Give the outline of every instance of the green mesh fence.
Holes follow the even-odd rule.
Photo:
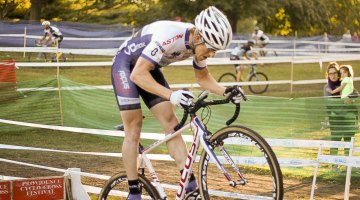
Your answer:
[[[0,105],[0,119],[4,119],[50,125],[61,125],[61,112],[65,126],[113,130],[116,125],[120,124],[121,120],[113,91],[108,89],[99,89],[92,86],[80,84],[61,77],[61,94],[57,90],[57,80],[53,77],[48,79],[20,82],[17,85],[18,90],[14,90],[8,99],[2,99]],[[344,135],[346,139],[355,136],[356,146],[360,146],[360,139],[358,134],[358,121],[357,116],[360,99],[354,98],[350,104],[345,104],[343,100],[336,98],[296,98],[292,99],[275,97],[254,96],[248,95],[249,101],[241,103],[241,114],[235,123],[254,129],[266,138],[314,140],[340,140]],[[231,117],[234,111],[234,105],[229,104],[220,106],[213,106],[210,112],[207,108],[198,114],[207,122],[208,129],[214,132],[224,126],[227,119]],[[316,159],[318,148],[296,148],[274,147],[277,156],[281,158],[291,158]],[[144,115],[143,132],[162,132],[161,128],[154,118],[147,109],[143,109]],[[314,167],[289,167],[282,170],[287,174],[304,177],[312,177]],[[0,123],[0,134],[18,133],[30,128]],[[321,170],[320,176],[331,177],[337,176],[344,177],[345,171],[333,173],[331,165],[325,165]],[[341,148],[338,152],[333,149],[332,154],[346,155],[346,151]],[[175,109],[179,118],[182,113],[182,109]],[[323,154],[330,154],[330,149],[324,149]],[[359,170],[353,169],[354,176],[358,176]],[[99,140],[108,139],[111,137],[99,137]],[[60,95],[62,104],[62,111],[60,111]],[[200,90],[195,90],[194,94],[199,94]],[[211,94],[210,98],[218,98]],[[166,147],[162,147],[159,151],[163,151]],[[10,91],[6,91],[8,96]]]

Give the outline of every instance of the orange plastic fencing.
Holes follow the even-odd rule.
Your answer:
[[[2,60],[4,61],[0,61],[0,82],[7,83],[16,83],[16,71],[15,60]]]
[[[15,60],[3,60],[1,61],[0,62],[0,103],[12,101],[18,99],[17,88],[16,82],[17,83],[16,75],[16,71]]]

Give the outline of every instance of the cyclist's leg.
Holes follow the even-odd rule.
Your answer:
[[[163,129],[165,133],[170,133],[174,131],[174,128],[178,123],[172,104],[168,101],[162,98],[155,95],[149,93],[140,88],[138,88],[139,93],[147,106],[159,122]],[[167,146],[169,150],[170,155],[175,161],[180,171],[184,165],[187,156],[187,152],[186,148],[185,143],[180,135],[167,142]],[[150,72],[152,76],[157,82],[165,87],[170,88],[159,68],[156,68]]]
[[[244,66],[242,65],[236,65],[236,80],[237,82],[242,81],[243,81],[243,76]]]
[[[174,128],[178,123],[175,113],[173,109],[173,105],[168,101],[164,101],[164,102],[159,103],[151,108],[151,111],[160,123],[165,133],[170,133],[174,131]],[[177,165],[180,171],[183,167],[185,163],[187,156],[187,150],[183,138],[179,135],[167,142],[167,145],[170,155],[175,161]]]
[[[123,110],[119,113],[121,113],[121,117],[124,125],[125,131],[125,137],[122,146],[122,150],[123,160],[126,172],[129,180],[134,180],[138,178],[137,163],[138,151],[137,151],[140,140],[141,127],[142,123],[142,113],[141,109],[137,109],[135,110]]]
[[[165,133],[170,133],[174,131],[174,128],[178,123],[175,113],[173,109],[173,105],[169,101],[165,101],[158,104],[152,107],[151,110],[154,115],[159,121],[164,130]],[[179,135],[167,142],[167,147],[169,151],[171,157],[174,159],[181,174],[188,154],[186,146],[184,141],[181,135]],[[198,198],[199,194],[196,181],[194,174],[191,174],[189,183],[186,189],[186,199],[191,197]]]
[[[140,93],[144,101],[151,111],[162,127],[165,133],[170,133],[174,131],[174,127],[178,124],[178,120],[176,116],[174,111],[173,106],[169,101],[148,93],[146,93],[141,89],[139,89],[139,93]],[[167,147],[169,151],[170,155],[175,161],[177,166],[181,174],[187,158],[188,152],[184,141],[180,134],[171,140],[167,142]],[[160,69],[156,69],[150,72],[155,80],[160,84],[164,86],[170,88],[164,77]],[[197,186],[195,176],[191,173],[190,181],[186,190],[187,193],[192,191],[197,190]]]
[[[137,167],[138,149],[139,144],[142,121],[142,115],[139,96],[139,93],[136,86],[130,79],[131,67],[130,62],[127,62],[126,56],[121,51],[115,58],[112,68],[112,82],[116,98],[120,111],[125,130],[125,137],[122,145],[122,149],[123,161],[127,176],[129,185],[130,194],[129,199],[135,198],[136,199],[140,199],[140,189],[139,184]]]
[[[125,129],[125,137],[122,146],[122,154],[123,162],[126,173],[128,180],[129,189],[130,193],[128,197],[129,200],[137,200],[141,199],[141,191],[139,185],[138,174],[138,170],[137,162],[139,145],[142,120],[142,113],[140,109],[135,110],[121,111],[121,115],[122,119]]]

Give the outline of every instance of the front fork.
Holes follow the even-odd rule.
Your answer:
[[[228,181],[230,186],[234,187],[237,185],[245,185],[247,182],[246,178],[243,175],[238,167],[225,148],[224,149],[223,141],[218,142],[220,141],[209,142],[209,139],[210,135],[204,133],[204,137],[200,138],[200,142],[201,142],[204,149],[207,153],[210,158],[211,161],[215,162],[216,165],[223,174]],[[216,147],[215,146],[219,147],[219,149],[222,155],[231,166],[238,176],[239,176],[240,180],[234,181],[219,160],[214,152],[213,147]]]

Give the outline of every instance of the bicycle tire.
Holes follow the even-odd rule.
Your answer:
[[[230,159],[234,160],[237,166],[248,182],[244,185],[239,184],[235,186],[230,186],[229,181],[225,178],[223,173],[219,173],[218,169],[214,163],[210,161],[210,156],[203,150],[199,163],[199,187],[200,193],[203,199],[252,199],[267,199],[282,200],[284,194],[282,173],[277,159],[272,149],[263,137],[256,132],[243,126],[234,125],[221,129],[211,136],[210,142],[215,154],[220,160],[227,172],[233,180],[237,180],[239,177],[231,165],[224,163]],[[221,146],[225,148],[230,157],[222,156],[220,151]],[[214,197],[213,191],[217,191],[217,197]],[[262,165],[259,165],[259,160]]]
[[[113,175],[104,185],[99,195],[98,200],[110,200],[127,199],[128,191],[128,181],[125,173],[120,173]],[[143,175],[139,174],[140,189],[142,192],[142,199],[153,199],[157,200],[160,199],[160,195],[156,189],[147,178]]]
[[[28,62],[46,62],[48,60],[47,55],[46,53],[40,52],[28,52]]]
[[[269,86],[270,85],[267,84],[263,85],[249,85],[249,90],[254,94],[262,94],[266,92]],[[257,81],[268,81],[268,79],[267,75],[262,72],[256,72],[256,76],[255,78],[255,74],[251,74],[248,80],[250,81],[248,82]]]
[[[236,80],[236,76],[232,73],[229,72],[222,74],[218,80],[218,82],[235,82]]]

